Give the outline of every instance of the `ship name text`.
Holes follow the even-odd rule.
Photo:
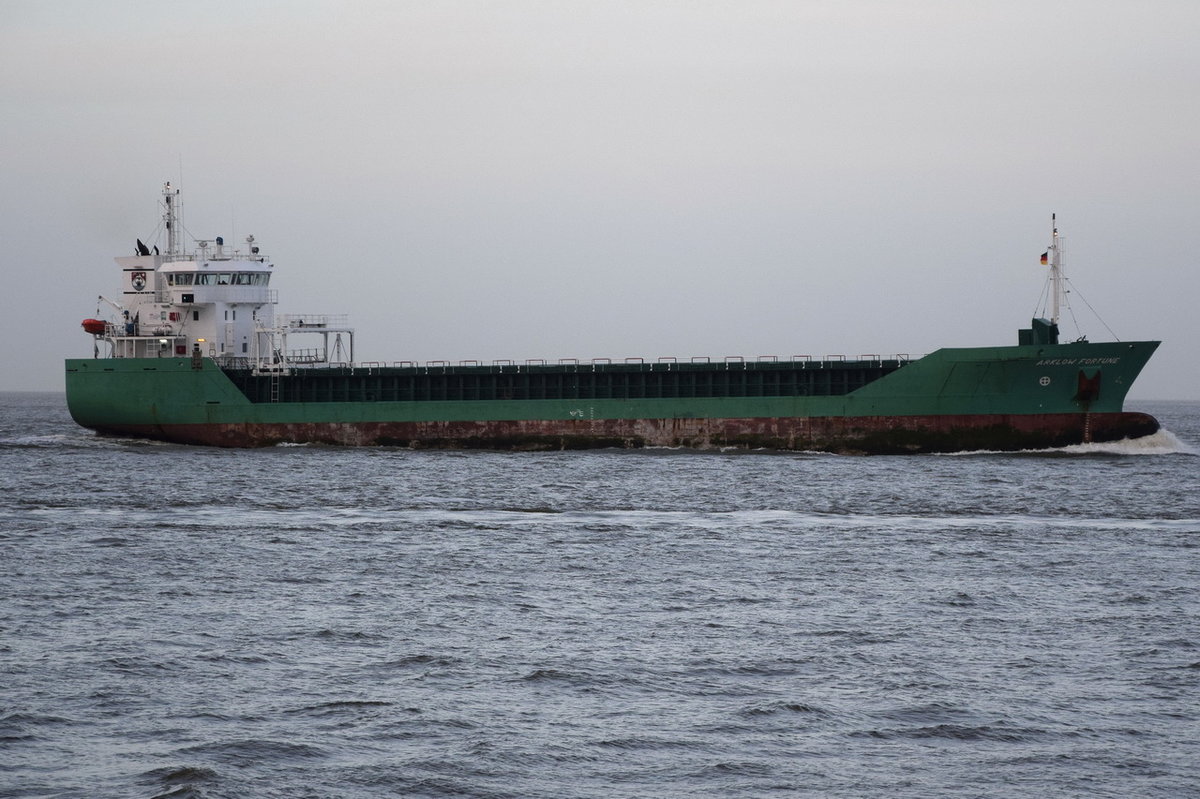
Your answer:
[[[1075,358],[1053,359],[1044,359],[1037,362],[1035,366],[1085,366],[1112,365],[1120,362],[1120,357],[1096,357],[1092,358]]]

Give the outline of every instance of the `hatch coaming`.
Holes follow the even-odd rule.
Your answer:
[[[256,372],[249,363],[225,371],[251,402],[424,402],[616,399],[620,400],[665,399],[844,396],[903,367],[908,361],[906,360],[840,361],[657,363],[616,364],[598,363],[391,366],[298,368],[282,379]]]

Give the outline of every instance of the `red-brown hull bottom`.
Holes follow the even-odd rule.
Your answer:
[[[660,447],[764,449],[865,454],[895,454],[984,450],[1008,451],[1057,447],[1088,442],[1105,442],[1151,435],[1159,429],[1158,421],[1145,413],[1125,412],[1084,414],[1017,414],[783,418],[546,420],[455,422],[402,422],[146,425],[107,426],[98,432],[183,443],[227,447],[259,447],[291,442],[357,446],[396,446],[437,449],[541,450]]]

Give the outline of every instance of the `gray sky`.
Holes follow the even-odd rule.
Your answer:
[[[1039,306],[1052,211],[1066,240],[1066,270],[1076,289],[1063,335],[1164,341],[1130,397],[1200,399],[1197,218],[1200,212],[1200,6],[1195,0],[899,2],[160,2],[0,0],[0,98],[3,120],[0,246],[8,287],[3,296],[3,389],[62,389],[62,359],[92,354],[78,321],[96,314],[96,295],[117,293],[119,274],[112,260],[155,232],[162,182],[182,185],[185,227],[196,238],[256,239],[275,263],[281,312],[351,314],[360,360],[523,359],[926,353],[940,347],[1010,344]]]

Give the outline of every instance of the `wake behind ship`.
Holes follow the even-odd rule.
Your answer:
[[[551,449],[662,447],[771,449],[881,454],[1042,448],[1140,437],[1158,431],[1158,421],[1145,414],[1123,411],[1124,396],[1160,342],[1059,343],[1058,320],[1062,278],[1060,242],[1056,227],[1046,256],[1054,300],[1049,318],[1035,318],[1013,346],[940,349],[923,357],[744,359],[542,361],[354,363],[354,332],[340,316],[277,314],[272,264],[250,235],[240,250],[215,237],[184,251],[179,191],[167,184],[162,193],[164,252],[137,241],[137,255],[116,258],[123,279],[120,301],[101,298],[112,310],[108,317],[83,320],[83,329],[94,337],[94,358],[66,360],[66,401],[76,423],[104,434],[229,447],[306,443],[444,448]]]

